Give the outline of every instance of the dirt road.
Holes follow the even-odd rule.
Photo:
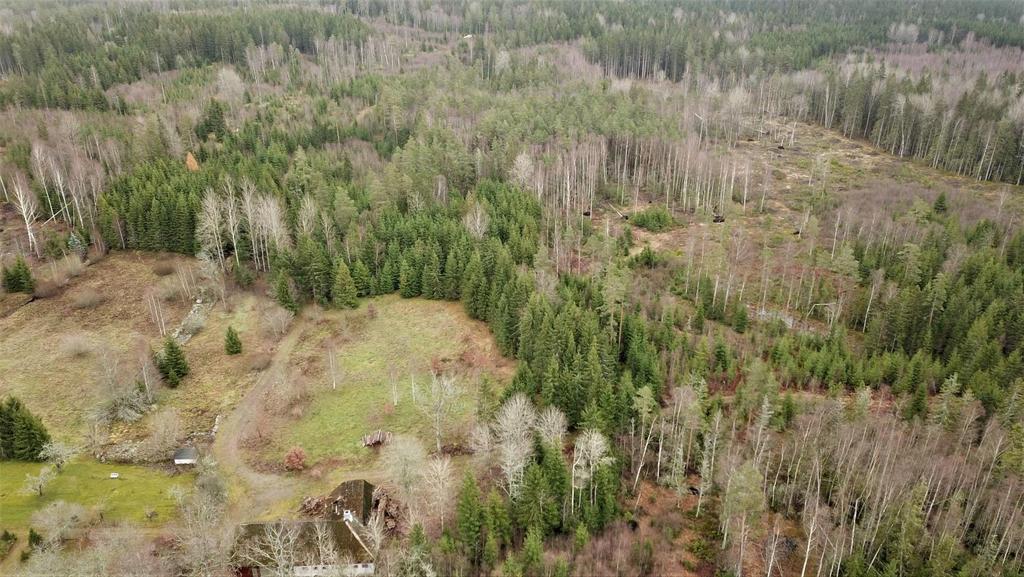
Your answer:
[[[233,499],[228,515],[237,520],[246,520],[263,514],[275,504],[296,494],[300,480],[290,476],[265,473],[253,469],[245,460],[240,443],[249,432],[250,425],[259,416],[263,402],[274,386],[272,375],[277,374],[276,368],[284,369],[295,346],[304,331],[307,320],[299,315],[283,339],[277,345],[270,364],[262,373],[256,383],[228,416],[221,422],[212,449],[216,459],[229,484],[241,484],[241,497]],[[235,495],[236,487],[232,487],[232,494]]]

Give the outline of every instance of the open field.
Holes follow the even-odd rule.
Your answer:
[[[361,446],[361,436],[378,429],[417,436],[429,446],[434,439],[428,421],[413,399],[413,386],[421,393],[430,385],[433,368],[453,373],[462,391],[456,416],[448,422],[446,443],[457,438],[467,428],[476,403],[480,379],[489,378],[497,388],[511,376],[512,363],[502,358],[485,324],[468,319],[460,303],[403,299],[392,295],[375,299],[352,311],[326,311],[303,329],[288,364],[288,378],[304,387],[306,398],[296,404],[271,435],[272,441],[259,451],[261,457],[278,463],[290,446],[303,446],[312,464],[326,460],[362,467],[373,461],[373,452]],[[338,388],[333,389],[327,359],[328,351],[334,349]]]
[[[168,260],[158,255],[138,253],[117,253],[88,267],[57,295],[25,304],[0,320],[0,396],[15,395],[42,420],[53,436],[73,441],[85,431],[87,414],[99,403],[101,361],[106,354],[118,359],[132,358],[141,349],[159,341],[159,331],[151,320],[143,295],[163,280],[153,269],[156,263]],[[164,312],[169,325],[174,326],[185,314],[187,307],[179,298],[164,302]]]
[[[4,462],[0,470],[0,529],[25,530],[31,525],[32,514],[50,503],[60,500],[81,505],[97,514],[102,514],[103,521],[126,521],[142,525],[164,525],[175,516],[175,501],[171,494],[174,489],[186,490],[190,488],[194,474],[186,473],[173,475],[157,469],[131,465],[98,463],[91,460],[80,460],[66,465],[63,470],[45,490],[42,496],[26,495],[21,492],[27,474],[36,474],[43,465],[38,463]],[[115,472],[120,475],[120,479],[109,479],[110,474]],[[148,511],[156,512],[150,520],[145,517]]]

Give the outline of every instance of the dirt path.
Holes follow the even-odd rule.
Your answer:
[[[270,364],[262,373],[256,383],[228,416],[221,422],[212,451],[229,482],[242,483],[242,499],[236,499],[229,512],[233,518],[248,518],[263,513],[276,503],[293,495],[300,483],[298,479],[282,475],[263,473],[252,468],[245,460],[240,443],[248,431],[248,426],[260,413],[262,403],[273,386],[271,375],[276,373],[275,368],[284,368],[307,323],[306,318],[299,316],[288,333],[278,344]],[[244,508],[239,506],[244,503]]]

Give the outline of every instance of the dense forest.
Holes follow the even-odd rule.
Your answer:
[[[421,446],[403,437],[382,451],[384,478],[406,515],[376,543],[376,572],[385,575],[821,575],[854,577],[1024,575],[1024,36],[1024,9],[1004,0],[552,2],[544,0],[244,2],[177,0],[155,3],[14,1],[0,7],[0,255],[4,288],[0,322],[17,307],[43,305],[74,289],[80,270],[123,253],[178,253],[196,265],[176,275],[198,305],[250,296],[274,302],[282,322],[327,310],[367,309],[386,297],[458,302],[468,317],[485,324],[500,354],[515,364],[506,383],[482,382],[471,431],[444,431]],[[237,565],[230,544],[239,497],[228,471],[206,463],[164,536],[126,548],[70,531],[80,518],[48,522],[11,568],[27,575],[120,574],[223,575]],[[99,377],[105,397],[87,419],[97,448],[115,446],[160,405],[162,389],[185,389],[210,360],[189,364],[189,340],[163,326],[174,300],[152,292],[103,297],[144,302],[160,337]],[[0,403],[0,457],[61,466],[85,439],[52,439],[34,407],[12,396]],[[448,508],[425,499],[427,454],[455,462]],[[298,560],[278,547],[263,556],[276,575],[293,575]],[[230,325],[220,351],[239,356],[251,344]],[[27,482],[40,497],[56,471],[46,468]],[[441,379],[434,375],[435,421],[441,423]],[[296,452],[285,467],[297,476],[305,457]],[[192,441],[183,424],[169,442]]]

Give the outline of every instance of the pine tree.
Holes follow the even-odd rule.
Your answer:
[[[188,375],[189,371],[189,367],[180,346],[173,337],[168,337],[165,341],[163,351],[157,360],[157,366],[159,371],[166,381],[169,387],[174,388],[179,384],[181,379]]]
[[[237,332],[230,326],[229,326],[226,333],[225,342],[225,351],[227,355],[236,355],[242,353],[242,343]]]
[[[372,289],[372,280],[369,269],[361,259],[357,259],[351,271],[352,279],[356,288],[357,296],[362,297],[370,296]]]
[[[355,282],[350,273],[350,271],[344,260],[339,260],[339,264],[336,271],[332,291],[333,303],[336,308],[355,308],[358,304],[357,297],[358,291]]]

